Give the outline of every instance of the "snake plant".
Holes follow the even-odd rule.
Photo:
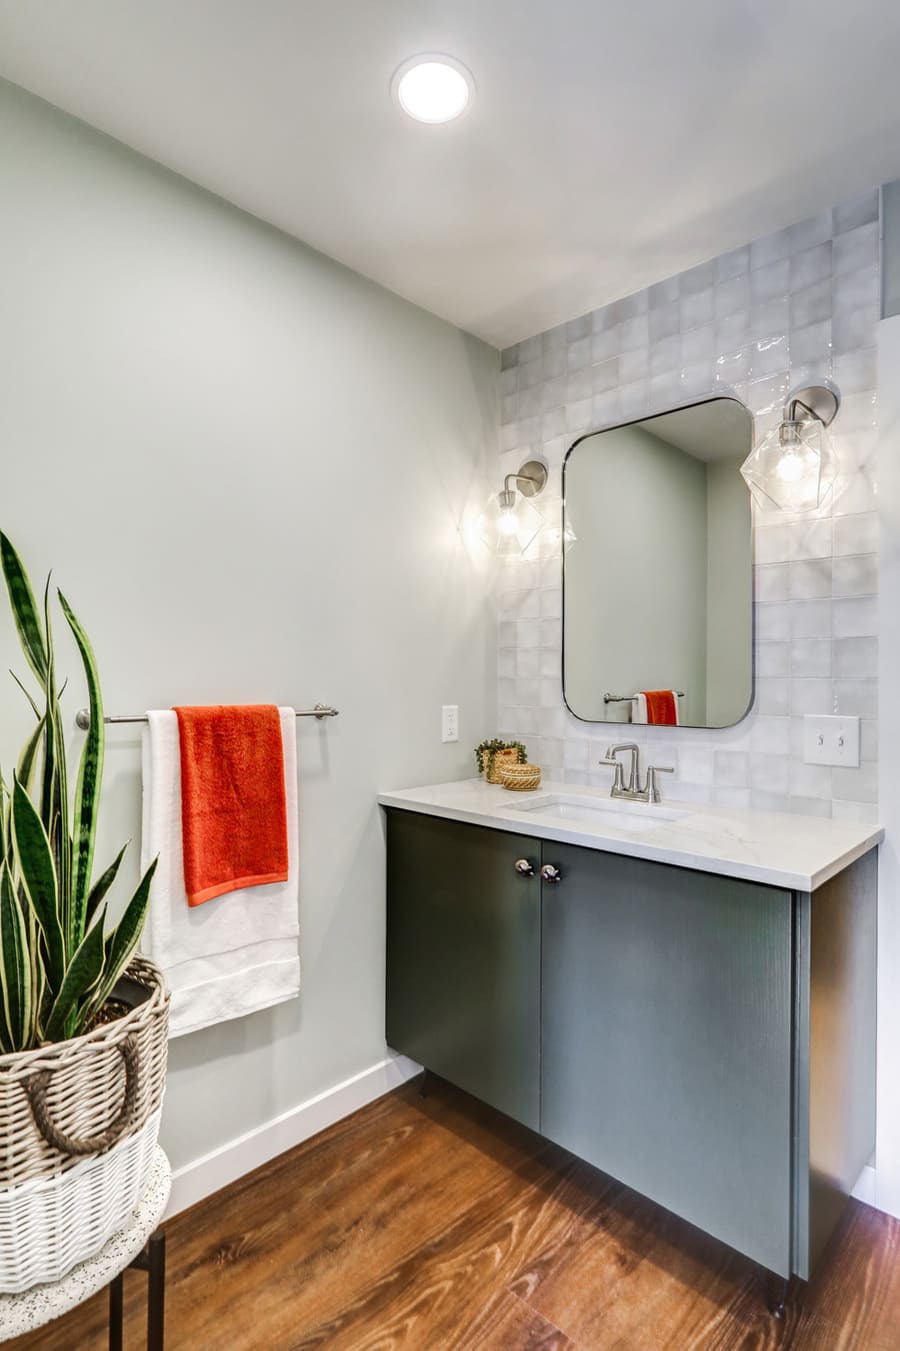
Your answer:
[[[87,683],[90,720],[71,799],[51,622],[51,594],[49,577],[40,609],[21,559],[7,537],[0,531],[0,559],[20,645],[38,690],[33,696],[14,674],[34,713],[36,723],[24,746],[12,777],[0,781],[0,1052],[20,1051],[78,1035],[93,1023],[135,950],[144,922],[155,863],[146,871],[117,924],[106,930],[107,899],[127,847],[94,880],[94,856],[105,741],[101,692],[94,655],[88,637],[61,591],[57,600],[77,646]]]

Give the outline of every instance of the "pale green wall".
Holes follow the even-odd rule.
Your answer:
[[[0,521],[39,578],[52,566],[95,641],[109,710],[128,713],[175,703],[333,701],[342,713],[333,723],[299,722],[302,988],[300,1000],[174,1042],[162,1138],[177,1168],[370,1066],[384,1056],[384,857],[377,789],[467,776],[472,745],[495,730],[495,621],[485,582],[459,542],[457,519],[495,480],[482,466],[496,450],[498,353],[9,85],[0,82],[0,448]],[[109,733],[101,859],[121,840],[133,838],[128,880],[134,880],[140,837],[140,759],[138,730],[124,726]],[[9,680],[0,699],[0,755],[6,768],[27,724],[20,696]],[[22,664],[3,603],[0,607],[0,668]],[[460,744],[440,743],[441,703],[460,704]],[[61,636],[61,669],[78,673],[77,656]],[[76,679],[67,699],[70,724],[84,697]]]

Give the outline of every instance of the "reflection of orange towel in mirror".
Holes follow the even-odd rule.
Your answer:
[[[655,691],[643,691],[647,707],[647,723],[655,725],[677,725],[678,721],[677,710],[677,696],[673,690],[659,690]]]

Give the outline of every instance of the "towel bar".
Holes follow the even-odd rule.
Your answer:
[[[637,696],[635,695],[625,696],[613,694],[608,692],[604,694],[604,704],[615,702],[632,702]],[[679,698],[684,698],[684,692],[676,690],[672,692]]]
[[[312,710],[296,710],[296,717],[314,717],[319,720],[339,716],[339,710],[331,706],[323,704],[316,704]],[[118,724],[139,723],[147,721],[147,714],[142,715],[117,715],[104,717],[104,724]],[[80,709],[76,714],[75,722],[77,727],[82,730],[87,730],[90,725],[89,709]]]

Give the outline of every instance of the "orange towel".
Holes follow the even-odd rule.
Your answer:
[[[288,876],[288,850],[283,747],[279,711],[274,705],[175,707],[179,726],[185,887],[190,907],[242,888],[286,881]]]
[[[675,693],[671,690],[660,690],[656,691],[643,691],[647,705],[647,724],[664,725],[677,725],[677,706]]]

